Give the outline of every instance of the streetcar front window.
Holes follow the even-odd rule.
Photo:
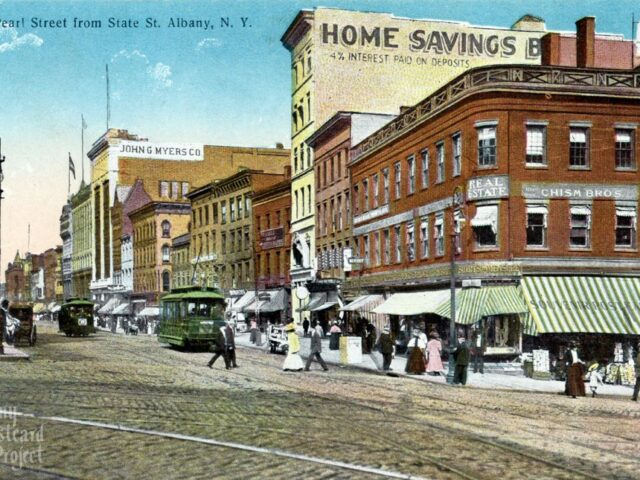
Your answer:
[[[211,305],[207,303],[200,303],[199,308],[199,314],[200,316],[209,317]]]

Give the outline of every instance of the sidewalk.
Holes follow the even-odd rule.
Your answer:
[[[26,360],[30,360],[30,355],[21,350],[14,347],[14,346],[4,343],[4,354],[0,356],[0,362],[15,361]]]
[[[553,393],[559,394],[564,392],[564,382],[553,380],[541,380],[504,374],[490,373],[481,374],[472,372],[471,367],[468,372],[467,387],[521,391]],[[322,357],[328,365],[336,365],[343,368],[355,368],[383,374],[377,367],[370,355],[363,355],[362,363],[346,365],[340,364],[340,350],[329,350],[329,339],[322,339]],[[406,357],[397,357],[392,360],[391,369],[393,374],[419,381],[446,384],[446,376],[416,375],[409,375],[405,373]],[[633,386],[613,385],[605,384],[598,387],[598,395],[610,395],[629,397],[633,394]],[[235,338],[237,346],[264,350],[268,352],[269,349],[265,334],[262,334],[263,344],[260,348],[249,342],[249,332],[245,333],[238,333]],[[310,347],[310,337],[300,337],[301,350],[300,354],[302,358],[307,359]],[[321,368],[315,361],[310,368],[315,369]],[[590,395],[589,386],[585,385],[587,395]],[[382,357],[378,354],[379,363],[382,364]]]

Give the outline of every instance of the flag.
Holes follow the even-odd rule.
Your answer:
[[[87,125],[83,116],[84,115],[81,115],[82,125],[82,130],[87,129]]]
[[[71,157],[70,152],[69,154],[69,170],[73,176],[75,181],[76,178],[75,171],[75,166]]]

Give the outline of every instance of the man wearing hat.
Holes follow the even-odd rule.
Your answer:
[[[383,357],[383,362],[382,371],[388,371],[392,369],[390,367],[394,351],[394,347],[392,338],[391,337],[389,325],[385,325],[376,345]]]
[[[638,396],[640,392],[640,341],[637,346],[637,355],[635,359],[635,367],[636,381],[632,398],[633,401],[638,401]]]

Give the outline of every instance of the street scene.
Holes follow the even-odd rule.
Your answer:
[[[640,22],[634,2],[623,0],[615,5],[498,0],[446,5],[435,1],[333,0],[325,7],[301,1],[137,2],[40,1],[0,0],[0,61],[8,75],[0,76],[0,397],[0,478],[69,479],[347,478],[506,479],[640,478],[640,270],[639,229]]]
[[[282,373],[283,355],[271,355],[263,348],[238,347],[238,369],[226,370],[221,362],[205,368],[211,354],[204,352],[184,352],[160,347],[153,336],[100,333],[87,339],[61,336],[54,325],[44,325],[30,363],[2,363],[3,405],[2,430],[41,431],[41,438],[17,444],[5,438],[0,444],[5,454],[19,447],[23,452],[40,451],[41,462],[29,463],[28,456],[21,469],[13,471],[7,458],[1,460],[2,478],[410,478],[618,478],[636,478],[640,461],[637,424],[640,408],[621,395],[573,400],[563,395],[519,390],[460,388],[408,378],[374,375],[365,370],[330,365],[326,375],[316,363],[310,372]],[[22,413],[35,413],[37,417],[11,417],[10,405]]]

